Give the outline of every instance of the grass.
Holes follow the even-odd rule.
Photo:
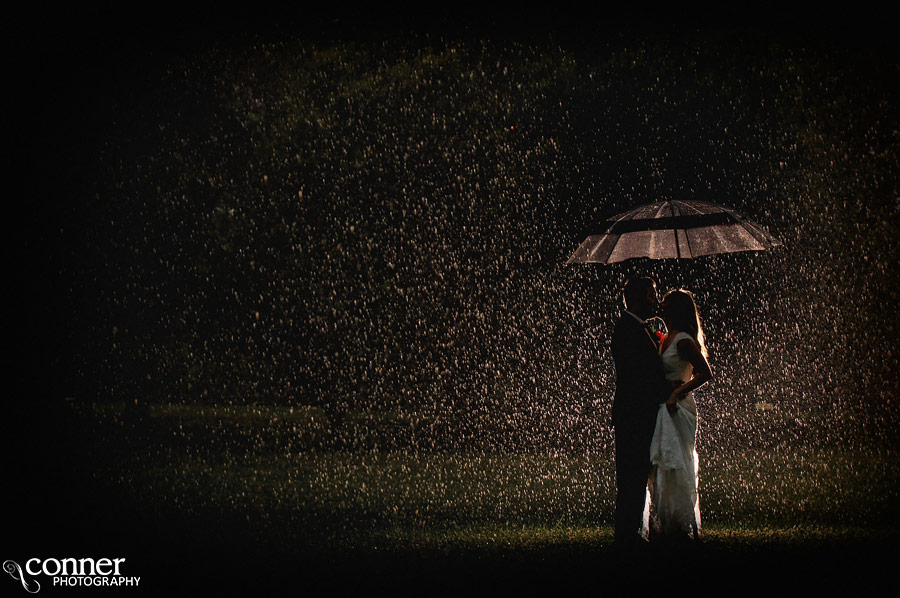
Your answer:
[[[340,578],[340,571],[352,571],[369,579],[383,568],[407,572],[404,563],[414,560],[423,575],[444,575],[448,566],[528,571],[535,567],[599,566],[607,575],[627,570],[610,557],[615,488],[612,454],[438,450],[327,449],[328,443],[310,447],[310,439],[326,440],[330,430],[327,419],[314,409],[162,406],[152,410],[138,426],[119,406],[68,406],[60,415],[60,426],[70,437],[69,460],[59,465],[67,469],[72,488],[81,485],[83,498],[73,535],[114,527],[118,532],[111,539],[133,548],[138,537],[142,546],[162,546],[196,565],[202,553],[211,576],[233,559],[272,563],[318,563],[309,567]],[[900,470],[896,453],[888,448],[822,449],[797,446],[772,449],[727,447],[701,454],[701,504],[704,538],[696,557],[715,563],[724,570],[740,562],[770,567],[777,561],[828,563],[866,556],[866,563],[879,563],[881,554],[891,554],[900,526],[897,513]],[[390,416],[352,423],[372,427],[394,425]]]
[[[385,525],[490,522],[563,523],[611,523],[613,515],[614,469],[611,453],[520,452],[394,449],[333,450],[300,446],[298,439],[329,435],[329,421],[315,408],[196,407],[168,405],[152,409],[146,426],[133,429],[118,407],[81,407],[81,419],[112,457],[105,465],[115,483],[162,502],[177,502],[191,508],[213,508],[269,514],[332,509]],[[701,453],[701,507],[709,524],[752,523],[759,525],[883,525],[886,517],[896,524],[900,462],[894,449],[872,447],[821,449],[802,445],[772,449],[721,447]],[[348,424],[372,428],[393,425],[389,417]]]

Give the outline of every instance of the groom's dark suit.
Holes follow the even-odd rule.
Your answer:
[[[638,320],[628,313],[623,313],[615,327],[611,348],[616,368],[616,387],[612,413],[615,436],[615,450],[617,494],[616,499],[615,532],[616,540],[628,540],[640,527],[650,463],[649,450],[660,403],[668,398],[672,387],[666,380],[656,344]]]

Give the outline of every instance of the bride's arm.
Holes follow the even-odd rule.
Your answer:
[[[680,356],[691,363],[693,367],[693,373],[692,378],[674,389],[666,403],[668,405],[674,405],[679,400],[695,389],[700,387],[712,378],[711,368],[695,340],[691,339],[683,339],[677,343],[676,348]]]

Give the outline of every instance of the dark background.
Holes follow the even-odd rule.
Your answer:
[[[710,264],[650,267],[650,274],[698,286],[716,273],[725,282],[705,294],[723,376],[737,386],[742,371],[771,398],[796,393],[804,404],[818,401],[817,388],[850,401],[864,393],[862,429],[829,429],[828,440],[895,446],[897,364],[892,311],[896,302],[897,48],[883,19],[808,19],[809,15],[743,15],[717,21],[630,14],[597,15],[592,18],[527,15],[434,16],[383,14],[308,15],[298,10],[260,9],[224,13],[214,7],[188,9],[154,4],[141,13],[106,7],[12,14],[4,41],[7,69],[8,190],[9,338],[8,346],[7,487],[14,532],[5,555],[106,553],[120,546],[161,566],[172,555],[196,558],[214,571],[217,560],[179,553],[165,533],[137,549],[131,540],[156,522],[133,520],[113,488],[83,475],[90,469],[86,444],[61,412],[62,399],[249,402],[246,384],[255,383],[253,403],[340,405],[346,409],[379,409],[417,403],[407,388],[425,385],[444,400],[443,411],[469,414],[459,425],[465,439],[490,437],[482,427],[506,397],[490,376],[463,360],[448,384],[425,377],[441,353],[387,307],[401,285],[420,288],[421,316],[432,330],[455,316],[472,317],[484,302],[501,304],[521,322],[536,311],[535,304],[577,294],[571,304],[537,314],[530,328],[554,339],[547,326],[568,310],[581,314],[616,308],[608,296],[624,276],[645,266],[622,265],[608,281],[597,269],[569,275],[555,267],[595,225],[593,189],[603,190],[599,218],[644,202],[685,193],[727,203],[766,223],[791,246],[791,257],[727,258]],[[190,216],[208,219],[219,198],[198,188],[181,224],[171,225],[140,200],[155,180],[179,189],[196,162],[165,161],[177,139],[153,134],[153,116],[178,122],[187,138],[199,138],[237,124],[208,116],[231,81],[215,81],[220,64],[175,75],[169,65],[186,65],[214,44],[242,61],[261,40],[378,47],[382,39],[387,62],[397,48],[479,43],[486,37],[499,57],[509,45],[562,49],[583,66],[624,48],[668,49],[636,73],[621,67],[622,78],[599,97],[582,85],[569,113],[552,100],[566,85],[555,86],[535,112],[548,118],[510,143],[528,149],[540,138],[557,135],[563,147],[555,198],[531,197],[527,208],[492,207],[487,198],[472,195],[477,216],[465,221],[466,206],[429,208],[420,224],[457,216],[482,235],[470,237],[451,227],[437,236],[453,246],[452,256],[475,265],[475,276],[455,278],[461,293],[444,295],[423,279],[457,271],[448,261],[407,281],[336,263],[345,297],[371,297],[373,279],[379,291],[353,317],[328,320],[333,334],[296,332],[278,341],[309,348],[304,358],[254,378],[234,366],[255,360],[271,337],[236,320],[243,309],[226,302],[211,310],[216,331],[233,322],[238,353],[224,339],[215,351],[222,370],[199,376],[201,383],[230,372],[232,386],[218,394],[192,395],[159,357],[176,346],[156,322],[170,315],[166,306],[202,313],[180,294],[151,308],[145,298],[198,282],[189,268],[162,266],[139,238],[148,234],[157,248],[206,255],[224,271],[248,274],[273,241],[263,226],[235,225],[231,242],[248,248],[246,262],[232,262],[207,241],[193,241]],[[763,76],[759,87],[740,88],[735,112],[685,92],[680,111],[656,113],[656,130],[642,128],[640,109],[601,113],[594,102],[617,98],[627,107],[647,88],[646,106],[657,106],[665,90],[684,91],[664,68],[697,40],[708,45],[698,68],[730,85],[758,60],[772,68],[785,50],[797,52],[803,94],[771,88],[780,78]],[[612,381],[586,381],[556,357],[572,349],[586,320],[565,321],[558,346],[534,340],[499,314],[481,354],[457,353],[476,364],[517,340],[537,365],[500,360],[515,392],[537,371],[563,372],[559,386],[542,382],[524,403],[581,384],[573,394],[585,401]],[[304,213],[313,231],[374,222],[408,232],[406,223],[394,222],[392,208],[352,196]],[[396,324],[376,327],[421,354],[382,354],[394,381],[373,389],[358,384],[383,339],[358,335],[366,318]],[[728,147],[682,141],[693,131],[708,135],[702,116],[695,130],[687,123],[707,104],[717,118],[746,136]],[[570,437],[526,421],[520,428],[496,430],[496,438],[528,447],[568,444]],[[534,227],[515,228],[525,220],[546,223],[545,236],[531,240],[517,266],[493,266],[495,258],[472,248],[492,241],[509,256]],[[335,270],[318,266],[328,256],[318,243],[309,244],[310,262],[271,265],[323,284]],[[360,363],[335,379],[317,356],[348,352],[343,340],[363,338]],[[265,191],[237,207],[263,221],[283,215],[263,200],[288,195],[288,186]],[[770,375],[807,343],[852,338],[796,361],[790,383]],[[254,295],[270,281],[263,276],[218,280],[213,287],[245,289]],[[346,184],[360,183],[325,159],[297,176],[336,174]],[[836,251],[829,267],[821,258],[831,239],[864,239],[847,252]],[[315,290],[293,289],[291,297],[306,308],[296,318],[313,318]],[[110,352],[109,316],[129,335],[120,354]],[[660,172],[621,169],[641,162],[649,155],[667,156]],[[814,119],[821,146],[803,138],[798,114]],[[284,374],[305,392],[294,394],[264,383]],[[487,384],[502,397],[472,404],[465,398]],[[377,247],[383,259],[410,247],[395,239]],[[791,163],[782,182],[763,185],[780,161]],[[698,157],[730,173],[721,181],[697,166]],[[782,360],[757,364],[754,357],[766,346],[773,346]],[[771,150],[756,161],[734,157],[741,147]],[[788,335],[752,322],[801,323]],[[235,198],[258,183],[249,175],[231,188]],[[790,194],[814,179],[822,186],[798,199]],[[525,174],[525,183],[553,179],[538,168]],[[474,345],[463,332],[441,327],[446,337]],[[753,339],[743,358],[734,348],[748,331]],[[535,421],[552,420],[562,409],[549,404]],[[875,213],[883,228],[858,235]],[[822,93],[829,90],[851,105],[837,108]],[[871,149],[884,158],[870,166],[859,158]],[[228,159],[211,150],[203,158],[228,167]],[[271,166],[257,155],[233,158],[236,173],[247,158]],[[792,98],[772,110],[758,99]],[[133,203],[118,204],[107,199],[118,190]],[[730,336],[726,327],[744,321],[749,327]],[[712,50],[732,47],[737,48],[716,62]],[[307,188],[327,193],[329,183],[307,182]],[[578,437],[589,438],[596,430],[585,422]],[[497,241],[497,232],[510,232],[509,246]],[[515,290],[538,289],[527,302]],[[419,120],[395,123],[414,132]],[[607,122],[622,122],[623,130],[603,129]],[[155,178],[169,165],[172,180]],[[140,288],[123,291],[124,284],[140,281]],[[142,161],[150,175],[133,170]],[[148,384],[143,373],[161,374]]]

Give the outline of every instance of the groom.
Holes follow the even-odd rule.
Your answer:
[[[628,546],[639,541],[650,463],[649,451],[659,405],[668,398],[672,387],[666,380],[656,342],[647,328],[645,320],[657,314],[658,304],[655,280],[646,277],[627,280],[623,289],[625,309],[615,327],[611,346],[616,372],[616,387],[612,411],[615,441],[616,486],[615,541],[618,546]]]

